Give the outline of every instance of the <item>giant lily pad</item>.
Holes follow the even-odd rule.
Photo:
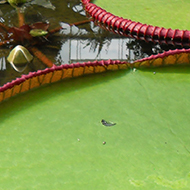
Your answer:
[[[120,71],[91,75],[63,81],[26,92],[1,103],[0,144],[0,180],[2,189],[129,189],[158,190],[179,189],[188,190],[190,185],[189,156],[190,152],[189,121],[189,108],[190,104],[189,97],[190,90],[189,67],[167,67],[133,71]],[[109,127],[102,125],[101,119],[116,123],[116,125]]]
[[[133,189],[137,187],[144,189],[169,189],[188,189],[190,181],[189,176],[189,160],[190,148],[188,130],[189,132],[189,98],[190,80],[188,76],[190,69],[186,67],[182,67],[131,72],[121,71],[82,77],[64,81],[43,87],[12,98],[2,103],[1,108],[0,140],[1,148],[0,160],[1,166],[1,185],[4,189],[23,188],[60,189],[71,189],[76,187],[80,189],[111,189],[124,188]],[[106,127],[101,124],[102,119],[115,122],[116,126]]]
[[[190,30],[190,25],[188,21],[189,19],[189,9],[190,3],[189,1],[177,0],[176,1],[170,0],[159,0],[155,1],[149,0],[130,0],[124,1],[126,0],[120,0],[119,3],[115,0],[96,0],[94,3],[99,6],[105,9],[115,15],[122,16],[120,17],[131,19],[131,20],[156,26],[161,26],[166,28],[181,29],[186,29]]]

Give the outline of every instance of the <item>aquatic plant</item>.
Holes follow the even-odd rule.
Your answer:
[[[44,43],[49,35],[53,34],[61,29],[63,27],[59,27],[52,30],[48,31],[49,23],[35,23],[31,25],[23,25],[16,28],[14,27],[10,28],[2,24],[1,25],[1,29],[5,34],[11,30],[12,30],[13,38],[5,38],[1,45],[18,42],[24,44],[26,40],[27,48],[31,52],[50,68],[40,71],[24,75],[20,78],[6,84],[0,88],[0,101],[1,101],[17,94],[45,84],[55,82],[62,79],[80,76],[86,74],[103,72],[109,70],[127,69],[131,68],[146,67],[156,66],[177,65],[190,62],[189,57],[190,49],[171,50],[169,51],[137,60],[132,63],[128,63],[127,61],[98,61],[83,63],[79,63],[68,65],[56,66],[43,55],[34,45],[40,43]],[[140,40],[149,41],[156,43],[161,43],[184,45],[190,44],[189,38],[190,34],[190,31],[166,29],[139,23],[130,20],[115,16],[113,14],[109,13],[87,0],[82,0],[82,2],[89,18],[87,21],[76,23],[79,24],[92,21],[103,28],[117,34],[132,37]],[[17,33],[25,35],[17,35]],[[20,15],[21,19],[22,15]]]
[[[51,67],[55,64],[45,56],[36,46],[39,45],[46,44],[48,41],[48,37],[59,31],[64,28],[60,27],[62,26],[52,29],[53,30],[48,30],[50,25],[50,23],[46,22],[39,22],[31,24],[25,24],[24,17],[24,12],[20,10],[17,6],[22,5],[27,2],[26,0],[22,1],[18,0],[13,0],[8,2],[12,5],[13,4],[15,5],[14,6],[17,10],[19,21],[19,27],[9,27],[2,23],[0,23],[0,30],[1,34],[0,39],[1,39],[0,46],[4,46],[6,45],[10,47],[11,48],[17,45],[21,45],[26,47],[31,53],[39,59],[48,67]],[[85,21],[78,22],[70,24],[71,25],[76,25],[85,24],[83,23],[89,22],[89,20],[85,20]],[[14,68],[16,68],[15,65]]]

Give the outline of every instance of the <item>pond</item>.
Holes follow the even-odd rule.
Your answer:
[[[159,68],[133,69],[102,73],[69,79],[42,86],[17,95],[1,102],[0,117],[0,182],[2,190],[17,189],[92,189],[96,190],[115,189],[127,189],[158,190],[179,189],[188,190],[190,185],[190,164],[189,160],[190,146],[189,128],[190,118],[190,103],[189,99],[190,89],[190,80],[189,76],[190,70],[189,66],[172,66]],[[35,45],[47,58],[57,65],[106,59],[121,60],[126,60],[131,63],[135,60],[168,50],[183,47],[178,47],[148,43],[116,35],[103,30],[92,22],[75,26],[68,25],[87,19],[79,0],[66,0],[62,1],[52,0],[49,8],[39,5],[42,1],[35,0],[36,4],[28,4],[25,9],[25,22],[28,24],[45,21],[50,23],[50,30],[62,26],[60,32],[52,35],[41,45]],[[8,45],[2,47],[0,53],[0,78],[1,86],[24,74],[48,67],[36,57],[23,72],[19,73],[8,63],[6,59],[12,47]],[[1,10],[1,21],[10,27],[18,25],[17,11],[8,4],[3,4]]]
[[[82,21],[87,20],[84,10],[80,1],[52,1],[52,5],[40,3],[37,0],[37,4],[31,3],[25,7],[24,12],[25,23],[29,25],[38,22],[47,22],[51,24],[49,30],[62,26],[62,29],[54,35],[49,36],[47,40],[42,44],[37,46],[38,50],[44,54],[56,65],[99,60],[108,60],[108,59],[132,62],[135,60],[149,56],[153,54],[157,54],[169,49],[175,49],[175,47],[144,42],[116,35],[104,30],[97,26],[92,22],[75,26],[76,25],[71,26],[70,24]],[[32,63],[28,64],[26,68],[24,66],[24,71],[18,72],[7,62],[7,57],[13,47],[13,46],[8,45],[1,47],[0,56],[0,84],[1,86],[24,74],[43,69],[48,67],[35,57]],[[3,4],[1,10],[1,22],[10,27],[18,26],[18,16],[16,10],[8,4]],[[47,5],[50,7],[46,9]]]

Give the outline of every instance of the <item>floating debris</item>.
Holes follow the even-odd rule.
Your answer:
[[[79,143],[80,141],[79,137],[78,139],[77,139]]]
[[[156,73],[157,72],[153,72],[154,76]]]
[[[112,122],[106,121],[103,119],[101,121],[101,122],[104,126],[109,127],[116,125],[117,124]]]
[[[18,45],[13,49],[12,49],[7,58],[7,60],[11,65],[17,72],[23,72],[27,66],[27,63],[30,63],[32,61],[33,57],[30,53],[24,46]],[[22,66],[22,69],[19,69],[18,66]]]
[[[135,68],[133,68],[133,72],[136,72],[138,70]]]

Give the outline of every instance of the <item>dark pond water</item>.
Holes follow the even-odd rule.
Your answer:
[[[57,65],[88,61],[113,59],[114,60],[125,60],[131,62],[138,59],[162,52],[171,48],[173,49],[176,47],[160,46],[160,45],[142,42],[136,40],[115,35],[103,30],[92,22],[86,24],[75,26],[68,25],[80,21],[87,20],[84,10],[79,0],[66,0],[62,1],[52,0],[51,2],[55,9],[49,8],[35,4],[30,4],[26,6],[24,10],[25,18],[25,23],[29,24],[37,22],[46,21],[50,22],[50,29],[53,29],[62,25],[63,30],[49,37],[48,40],[44,44],[36,47]],[[44,64],[35,57],[33,61],[26,68],[22,73],[15,71],[6,59],[10,51],[10,47],[6,46],[0,48],[0,86],[24,74],[46,68]],[[8,4],[4,4],[0,6],[1,13],[0,21],[9,26],[18,26],[17,11]]]

